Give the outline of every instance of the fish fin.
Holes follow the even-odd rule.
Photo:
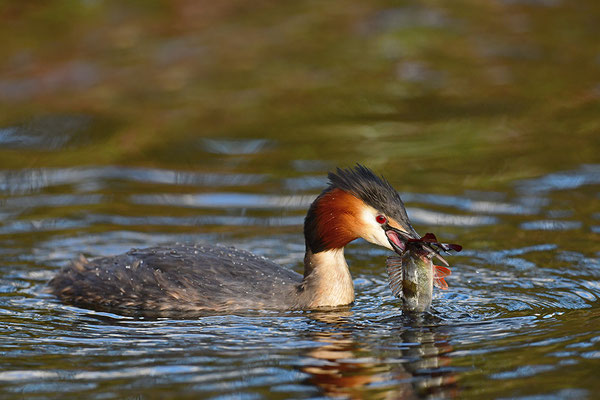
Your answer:
[[[444,266],[440,266],[434,265],[434,271],[435,277],[439,277],[442,278],[451,275],[451,270],[448,268]]]
[[[422,243],[420,244],[426,243],[431,246],[429,247],[434,246],[441,249],[446,252],[454,251],[459,252],[462,250],[462,246],[457,244],[452,244],[440,243],[437,238],[433,233],[426,233],[424,236],[418,239],[408,239],[407,242],[410,243]],[[441,259],[444,264],[445,260]]]
[[[444,244],[444,246],[446,251],[450,250],[454,250],[454,251],[458,252],[462,251],[463,246],[456,244]]]
[[[391,266],[396,267],[400,267],[402,264],[402,257],[398,256],[388,256],[386,260],[386,264],[389,268]]]
[[[402,258],[397,256],[391,256],[386,259],[386,265],[389,279],[390,283],[390,288],[392,292],[395,297],[401,298],[402,294]]]
[[[434,278],[434,285],[440,289],[443,290],[447,290],[448,288],[449,287],[444,278]]]
[[[451,271],[448,267],[434,265],[434,282],[435,286],[443,290],[447,290],[448,289],[448,285],[444,278],[450,275],[451,275]]]

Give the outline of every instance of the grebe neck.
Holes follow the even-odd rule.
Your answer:
[[[344,247],[314,253],[309,249],[307,249],[304,260],[305,271],[303,280],[299,288],[300,291],[299,296],[299,301],[309,307],[331,307],[350,304],[354,301],[354,290],[352,278],[344,256]]]

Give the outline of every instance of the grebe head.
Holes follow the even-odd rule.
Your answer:
[[[410,223],[403,203],[398,193],[384,178],[380,177],[364,166],[358,164],[354,169],[338,169],[328,175],[330,182],[329,187],[322,192],[312,204],[305,219],[304,231],[307,247],[313,254],[333,249],[341,248],[351,241],[360,237],[374,244],[393,250],[400,254],[404,253],[406,240],[420,238]]]

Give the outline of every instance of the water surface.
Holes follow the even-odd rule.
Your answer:
[[[600,365],[600,131],[600,52],[598,46],[600,6],[592,1],[500,1],[436,3],[427,1],[322,3],[309,1],[284,3],[221,1],[217,5],[190,1],[132,3],[54,1],[32,5],[0,4],[0,34],[7,39],[0,49],[0,355],[1,398],[243,398],[593,398],[600,389],[595,373]],[[326,184],[326,171],[360,162],[384,174],[401,193],[416,229],[465,246],[464,252],[450,258],[453,273],[447,291],[436,291],[431,313],[418,318],[403,316],[387,285],[384,260],[388,252],[358,240],[345,250],[356,287],[356,303],[350,307],[324,312],[260,312],[153,319],[102,313],[64,305],[42,292],[48,279],[80,254],[92,257],[178,241],[218,243],[242,247],[301,272],[303,251],[302,223],[306,208]]]

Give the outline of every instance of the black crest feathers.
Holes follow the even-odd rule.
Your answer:
[[[330,189],[335,188],[341,189],[364,201],[365,203],[402,223],[410,223],[403,203],[397,191],[393,188],[389,182],[382,177],[377,176],[373,171],[357,163],[355,168],[343,169],[337,168],[335,173],[331,172],[327,175],[330,181]]]
[[[358,164],[353,168],[343,169],[337,168],[337,171],[328,173],[329,185],[311,205],[305,218],[304,231],[307,247],[314,253],[326,250],[331,247],[322,235],[326,229],[319,225],[318,213],[319,204],[327,199],[327,195],[336,189],[341,190],[358,199],[382,213],[397,221],[408,229],[414,231],[411,226],[403,203],[400,196],[387,180],[377,175],[369,169]]]

